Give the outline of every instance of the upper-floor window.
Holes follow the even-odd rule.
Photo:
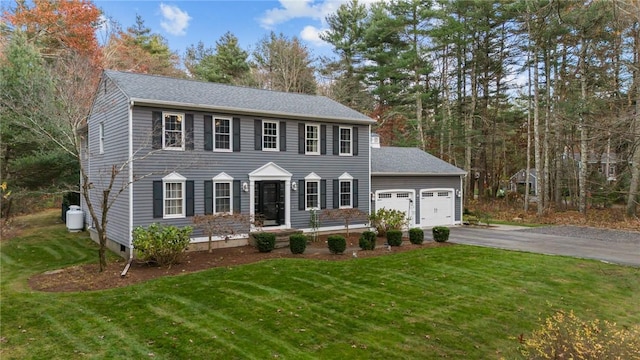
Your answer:
[[[180,113],[163,112],[163,149],[169,149],[184,150],[184,114]]]
[[[279,151],[278,131],[279,123],[276,121],[268,121],[264,120],[262,123],[262,149],[268,151]]]
[[[232,134],[231,119],[227,118],[220,118],[216,117],[214,120],[214,150],[221,151],[232,151],[232,146],[231,142],[232,140]]]
[[[99,153],[102,154],[104,153],[104,123],[100,123],[99,126]]]
[[[319,145],[319,141],[320,129],[319,125],[305,125],[305,153],[312,155],[320,155]]]
[[[352,155],[352,127],[339,127],[339,155]]]

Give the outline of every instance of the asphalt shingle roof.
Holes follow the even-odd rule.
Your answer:
[[[132,101],[145,104],[173,105],[247,114],[306,119],[320,119],[360,123],[374,123],[372,119],[327,97],[274,91],[206,82],[151,75],[105,70],[105,75],[113,81]]]
[[[398,147],[382,147],[371,149],[371,172],[372,176],[379,175],[403,175],[407,176],[414,175],[465,175],[465,171],[442,160],[418,148]]]

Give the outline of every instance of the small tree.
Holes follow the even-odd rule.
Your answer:
[[[355,208],[343,208],[339,209],[328,209],[323,212],[322,217],[332,220],[340,220],[344,221],[344,225],[346,230],[346,237],[349,238],[349,227],[353,220],[358,219],[366,219],[367,215],[362,210]]]
[[[249,216],[241,213],[215,213],[217,214],[198,215],[194,216],[193,223],[196,228],[203,230],[208,237],[208,252],[212,253],[212,241],[214,236],[223,237],[227,240],[229,236],[236,235],[239,231],[243,230],[245,225],[249,223]]]

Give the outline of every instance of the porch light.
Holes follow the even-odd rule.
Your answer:
[[[460,198],[461,196],[461,191],[462,190],[458,189],[456,191],[456,197]]]
[[[242,191],[244,192],[248,192],[249,190],[249,184],[247,182],[243,182],[242,185]]]
[[[292,181],[291,186],[292,191],[297,191],[297,183],[295,182],[293,182]]]

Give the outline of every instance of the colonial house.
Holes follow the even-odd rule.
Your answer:
[[[462,171],[417,149],[405,154],[402,149],[370,149],[372,119],[325,97],[272,91],[181,79],[105,70],[101,79],[87,123],[82,159],[94,189],[104,188],[114,165],[124,165],[116,180],[115,190],[123,189],[108,212],[108,230],[109,248],[124,255],[130,253],[132,229],[157,222],[179,226],[193,225],[193,215],[235,212],[261,217],[264,230],[298,229],[309,232],[311,210],[357,208],[367,214],[374,208],[378,197],[382,200],[389,194],[396,197],[407,187],[394,182],[394,176],[403,184],[411,184],[410,195],[417,205],[410,210],[414,225],[456,224],[461,222],[461,180]],[[430,221],[428,203],[435,195],[444,203],[447,198],[446,210],[435,210],[449,215]],[[429,155],[429,161],[411,162],[407,160],[404,168],[384,168],[384,159],[397,163],[395,156],[412,157]],[[245,245],[248,234],[240,234],[231,240],[217,242],[218,247]],[[336,230],[344,228],[342,221],[323,221],[319,230]],[[435,174],[433,168],[446,171],[433,182],[421,182],[421,178]],[[194,231],[192,243],[206,242],[207,238],[202,232]],[[91,191],[92,204],[100,204],[101,192]],[[92,220],[85,210],[86,227],[94,234]],[[364,219],[350,226],[356,228],[369,226]],[[376,205],[396,206],[383,200]]]

